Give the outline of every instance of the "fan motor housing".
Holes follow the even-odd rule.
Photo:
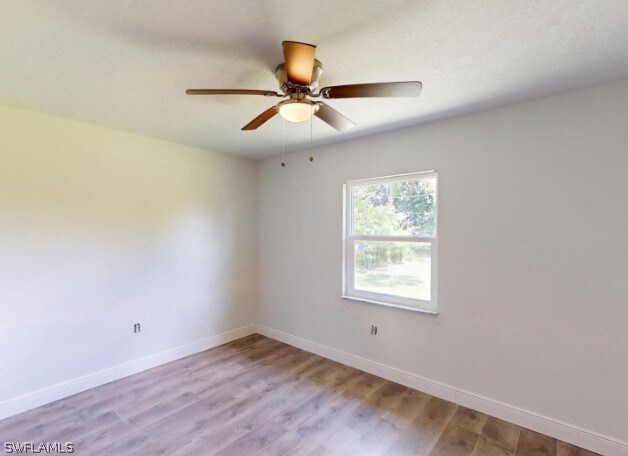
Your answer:
[[[275,76],[282,91],[287,94],[303,92],[311,92],[316,90],[319,86],[319,80],[323,72],[323,67],[321,61],[314,59],[314,66],[312,72],[311,83],[307,86],[298,85],[288,81],[285,67],[285,63],[282,63],[277,66],[275,70]]]

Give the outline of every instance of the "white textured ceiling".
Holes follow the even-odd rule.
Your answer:
[[[274,155],[281,152],[281,121],[278,115],[257,131],[243,132],[239,129],[278,99],[248,96],[186,97],[186,88],[215,88],[278,89],[272,70],[282,61],[281,40],[294,40],[318,44],[317,57],[325,65],[321,85],[408,80],[421,80],[425,86],[421,98],[332,100],[328,103],[359,125],[342,134],[315,118],[313,128],[315,145],[367,134],[628,77],[628,0],[388,0],[384,1],[120,0],[2,0],[0,7],[0,102],[208,149],[254,157]],[[309,146],[309,124],[286,124],[286,150],[291,151]]]

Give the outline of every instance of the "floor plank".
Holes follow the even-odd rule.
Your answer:
[[[0,421],[0,441],[54,442],[74,442],[76,455],[221,455],[334,455],[527,456],[595,456],[593,453],[478,412],[400,385],[259,335],[252,335],[224,345],[127,377]]]
[[[516,456],[557,456],[557,440],[527,429],[523,429],[522,428],[517,446]]]

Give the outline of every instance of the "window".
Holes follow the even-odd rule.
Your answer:
[[[433,313],[437,312],[437,176],[434,171],[347,182],[344,187],[345,195],[344,211],[345,215],[343,290],[345,298],[354,299]]]

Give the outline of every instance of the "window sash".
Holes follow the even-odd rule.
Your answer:
[[[354,205],[352,189],[355,187],[378,184],[386,184],[402,182],[407,182],[424,180],[436,178],[435,203],[435,216],[434,237],[407,236],[401,235],[395,235],[381,236],[391,238],[388,240],[395,240],[401,238],[412,238],[418,241],[422,239],[436,239],[438,236],[438,213],[439,209],[438,192],[438,175],[434,170],[425,172],[404,174],[392,176],[376,178],[347,181],[344,186],[345,193],[343,202],[345,211],[344,216],[345,216],[344,237],[378,236],[376,235],[359,235],[353,234],[353,223]]]
[[[403,242],[432,242],[436,241],[436,237],[405,236],[390,235],[347,235],[347,239],[354,240],[363,240],[380,241]]]
[[[353,298],[375,303],[400,307],[432,313],[436,313],[437,293],[437,280],[436,273],[437,269],[438,247],[438,243],[436,239],[432,238],[420,240],[415,238],[407,239],[394,239],[395,242],[425,242],[430,244],[431,278],[430,288],[431,300],[424,300],[363,290],[355,288],[355,243],[364,240],[380,240],[371,238],[365,239],[347,239],[345,253],[345,287],[344,296],[348,298]],[[359,238],[365,238],[363,235]]]

